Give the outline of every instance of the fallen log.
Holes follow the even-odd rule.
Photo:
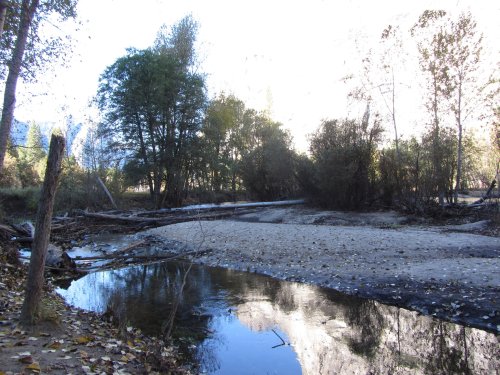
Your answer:
[[[134,216],[129,216],[115,215],[100,213],[83,212],[83,215],[86,217],[106,220],[110,220],[127,222],[132,223],[156,223],[160,221],[165,220],[165,218],[142,218]]]
[[[241,212],[220,212],[204,214],[196,214],[177,216],[179,215],[171,215],[168,217],[161,217],[153,218],[147,217],[129,216],[113,215],[101,213],[82,212],[84,216],[91,218],[121,222],[133,224],[168,225],[197,220],[218,219],[235,215],[246,213],[246,210]]]
[[[246,203],[224,204],[207,204],[193,205],[184,207],[174,208],[167,208],[151,211],[146,211],[138,213],[137,216],[151,215],[160,214],[166,214],[182,212],[200,211],[225,210],[232,210],[246,208],[255,208],[268,207],[279,206],[300,205],[305,203],[305,200],[301,199],[299,200],[291,200],[268,202],[254,202]]]
[[[147,243],[148,242],[144,240],[140,240],[140,241],[135,242],[121,249],[114,252],[112,253],[118,255],[120,254],[123,254],[129,251]]]
[[[72,259],[76,261],[101,260],[125,260],[129,259],[146,260],[164,260],[173,259],[186,256],[200,254],[200,250],[193,251],[177,254],[171,255],[173,254],[165,255],[119,255],[111,254],[98,256],[80,257],[76,257]],[[204,253],[208,250],[203,250]]]

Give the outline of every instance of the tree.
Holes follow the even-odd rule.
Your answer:
[[[27,41],[30,26],[38,6],[39,0],[23,0],[22,3],[21,19],[18,32],[12,59],[9,65],[9,73],[6,81],[2,114],[0,125],[0,172],[1,174],[4,161],[8,139],[14,115],[17,82],[21,70],[21,66]]]
[[[30,122],[27,135],[26,146],[23,153],[25,157],[29,163],[34,164],[39,161],[44,159],[47,155],[43,144],[43,136],[39,125],[35,122]]]
[[[231,188],[234,195],[236,188],[236,173],[239,156],[241,151],[238,142],[238,136],[240,127],[242,126],[243,116],[245,109],[243,102],[232,95],[226,96],[222,92],[216,99],[212,100],[207,109],[202,130],[204,143],[203,144],[205,152],[204,154],[206,162],[210,175],[210,183],[213,190],[217,192],[223,189],[227,189]]]
[[[253,136],[254,146],[242,151],[241,170],[241,176],[248,193],[256,197],[260,200],[265,200],[282,199],[291,195],[297,190],[297,184],[295,178],[295,167],[294,169],[295,154],[291,147],[292,140],[290,134],[281,128],[281,124],[270,120],[266,115],[256,115],[254,119],[252,132]]]
[[[43,145],[43,137],[39,125],[33,122],[29,124],[26,145],[20,148],[18,152],[17,173],[22,187],[33,186],[39,185],[41,181],[41,176],[43,176],[46,162],[46,152]]]
[[[162,26],[156,38],[153,49],[160,54],[176,56],[179,66],[183,70],[189,70],[196,62],[196,52],[194,46],[198,30],[198,23],[190,16],[186,16],[171,28],[167,27],[166,25]]]
[[[25,297],[21,312],[20,322],[27,326],[35,324],[39,317],[39,308],[44,280],[44,270],[50,233],[50,225],[52,216],[55,194],[59,177],[65,142],[64,138],[53,134],[50,144],[49,156],[37,214],[36,224],[31,256],[26,288]]]
[[[477,103],[476,99],[479,93],[479,89],[476,84],[475,73],[478,68],[480,59],[482,35],[477,33],[476,28],[476,23],[472,18],[471,13],[461,13],[457,21],[452,21],[450,25],[450,31],[448,37],[450,45],[448,58],[449,70],[449,75],[451,82],[451,90],[449,94],[451,102],[451,109],[454,115],[458,134],[457,163],[456,182],[454,192],[454,203],[458,202],[458,192],[461,187],[463,155],[464,123],[474,109],[473,103]]]
[[[40,24],[51,14],[58,14],[63,20],[76,17],[75,11],[77,0],[22,0],[20,6],[11,6],[9,28],[10,33],[1,40],[2,45],[8,47],[1,50],[0,59],[8,68],[8,72],[5,87],[1,121],[0,126],[0,173],[2,173],[7,144],[14,116],[17,82],[24,70],[25,77],[35,78],[36,68],[39,68],[49,60],[62,55],[64,44],[61,38],[44,40],[38,33]]]
[[[442,154],[440,151],[440,142],[442,123],[442,111],[445,103],[450,91],[450,82],[448,72],[449,68],[447,60],[449,46],[449,36],[445,29],[444,19],[446,12],[440,10],[436,11],[425,10],[419,18],[418,22],[412,27],[411,32],[412,36],[420,38],[417,44],[421,69],[427,76],[426,82],[428,95],[426,99],[426,106],[431,115],[432,143],[432,155],[435,185],[440,204],[444,205],[444,198],[446,190],[446,179],[442,170]]]
[[[7,0],[0,0],[0,40],[2,37],[6,16],[7,10],[9,6],[9,4]]]
[[[459,191],[461,187],[463,165],[464,127],[466,121],[477,107],[480,90],[477,84],[476,73],[479,66],[481,50],[482,35],[477,32],[477,26],[470,13],[461,13],[456,21],[446,16],[445,11],[425,11],[420,17],[419,22],[411,29],[414,36],[419,28],[426,36],[418,44],[422,70],[428,74],[428,85],[431,96],[427,106],[433,115],[434,144],[435,158],[434,162],[441,204],[445,181],[438,152],[440,138],[441,122],[446,122],[444,111],[449,108],[454,117],[452,122],[456,124],[457,136],[455,182],[452,188],[454,202],[457,203]]]
[[[315,166],[318,195],[313,198],[325,206],[348,209],[359,208],[370,203],[375,197],[376,178],[375,173],[375,159],[377,146],[380,142],[383,130],[377,117],[371,122],[368,108],[361,121],[348,119],[344,120],[330,120],[324,121],[318,130],[310,138],[310,153]]]
[[[193,23],[182,21],[173,30],[173,34],[166,37],[162,34],[154,48],[143,50],[129,50],[127,55],[119,59],[105,71],[101,77],[97,99],[105,120],[103,126],[115,136],[115,147],[128,150],[129,164],[141,167],[132,169],[136,171],[142,170],[149,189],[151,197],[157,207],[161,206],[166,202],[171,205],[179,205],[183,198],[192,168],[191,156],[196,150],[206,99],[203,76],[190,70],[191,59],[187,58],[185,48],[191,37],[178,37],[177,33],[192,36],[195,30],[186,30],[187,27],[195,27]],[[176,43],[187,43],[180,46]]]
[[[380,114],[385,114],[384,118],[380,118],[381,122],[386,123],[393,129],[395,149],[394,157],[396,161],[395,168],[391,168],[391,173],[395,174],[394,179],[395,183],[393,196],[399,199],[400,191],[399,183],[400,165],[401,157],[399,148],[400,136],[398,132],[398,118],[396,109],[402,92],[401,87],[406,86],[400,79],[403,75],[401,71],[402,67],[406,67],[406,52],[403,47],[403,37],[398,25],[389,25],[382,31],[378,47],[371,48],[367,51],[362,51],[363,55],[358,73],[349,75],[344,78],[345,83],[351,82],[355,84],[347,96],[363,106],[368,106]]]
[[[389,75],[389,79],[384,83],[378,86],[381,95],[385,105],[390,115],[394,131],[394,141],[396,153],[396,162],[397,167],[395,171],[396,183],[396,189],[400,191],[399,182],[399,177],[401,166],[401,155],[399,147],[399,141],[396,108],[396,85],[395,72],[398,66],[404,66],[405,64],[403,45],[402,39],[400,33],[399,27],[390,25],[382,32],[381,40],[385,47],[385,51],[381,59],[382,67],[384,72]],[[386,95],[388,92],[390,96],[390,100],[387,102]],[[384,86],[389,87],[389,89],[384,89]]]

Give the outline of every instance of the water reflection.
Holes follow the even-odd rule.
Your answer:
[[[494,373],[499,366],[497,337],[493,334],[420,316],[413,312],[307,285],[280,281],[257,275],[222,269],[193,266],[186,279],[187,283],[179,302],[172,335],[189,350],[190,360],[200,362],[201,370],[211,373],[338,374],[397,373]],[[111,310],[121,321],[140,328],[147,333],[157,335],[165,331],[172,306],[188,266],[181,263],[158,263],[150,265],[92,274],[72,283],[69,290],[58,290],[69,302],[79,307],[101,312]]]

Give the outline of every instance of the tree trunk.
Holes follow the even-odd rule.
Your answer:
[[[396,157],[396,174],[395,172],[396,182],[397,196],[398,200],[401,200],[402,196],[401,189],[400,175],[401,167],[401,159],[399,145],[399,141],[397,129],[395,100],[395,85],[394,70],[391,66],[392,74],[392,111],[391,111],[395,137]]]
[[[9,135],[14,117],[17,81],[20,74],[24,53],[26,46],[30,27],[40,0],[22,0],[20,23],[12,58],[9,64],[9,71],[5,86],[3,107],[2,112],[2,116],[0,124],[0,173],[2,173]]]
[[[456,183],[454,191],[454,203],[457,204],[458,202],[458,192],[460,188],[462,173],[463,146],[463,132],[461,100],[462,102],[462,86],[460,81],[458,89],[458,105],[456,118],[458,131],[458,139],[457,162],[457,168]]]
[[[0,0],[0,39],[1,39],[3,32],[5,22],[6,14],[8,6],[8,1],[6,0]]]
[[[463,135],[463,131],[461,123],[459,126],[458,135],[458,143],[457,162],[457,166],[456,183],[454,191],[454,203],[457,204],[458,202],[458,193],[460,189],[462,170],[463,148],[463,140],[462,142]]]
[[[118,209],[118,208],[111,194],[104,183],[101,178],[100,178],[97,174],[96,179],[102,189],[105,193],[113,207],[113,208]]]
[[[52,135],[49,152],[46,171],[38,207],[34,239],[32,247],[30,263],[24,302],[22,307],[20,320],[23,325],[27,326],[35,324],[39,316],[39,305],[42,293],[42,289],[44,281],[44,270],[50,234],[54,200],[57,184],[61,169],[62,159],[64,151],[65,141],[62,136]]]

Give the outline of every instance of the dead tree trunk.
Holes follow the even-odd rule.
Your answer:
[[[27,326],[35,324],[39,316],[39,308],[44,280],[44,270],[48,247],[55,194],[60,173],[65,141],[62,136],[52,135],[49,152],[46,171],[38,207],[34,238],[33,242],[24,302],[22,307],[20,320],[23,325]]]
[[[100,177],[98,175],[96,178],[100,186],[103,190],[108,198],[110,202],[115,209],[119,209],[118,208],[111,194]]]

